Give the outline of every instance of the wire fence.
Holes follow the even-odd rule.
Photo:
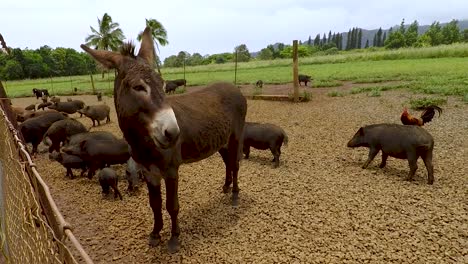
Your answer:
[[[71,231],[70,225],[66,222],[57,207],[46,184],[42,179],[12,124],[8,119],[4,109],[0,106],[0,263],[61,263],[93,263]]]

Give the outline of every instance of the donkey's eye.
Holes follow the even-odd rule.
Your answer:
[[[138,86],[134,86],[133,89],[136,91],[142,92],[146,92],[146,88],[141,85],[136,85]]]

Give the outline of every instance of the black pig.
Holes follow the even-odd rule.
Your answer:
[[[32,154],[37,153],[37,147],[40,143],[44,135],[47,130],[54,122],[68,118],[61,113],[54,112],[53,113],[49,113],[36,117],[31,118],[23,122],[19,127],[19,129],[26,143],[32,143],[33,148],[32,150]]]
[[[32,111],[36,111],[36,107],[35,104],[32,104],[30,105],[26,107],[25,106],[25,110]]]
[[[117,139],[112,133],[104,131],[94,131],[90,132],[86,132],[73,135],[64,142],[64,146],[70,146],[82,144],[80,143],[89,139],[100,140],[117,140]]]
[[[104,168],[99,172],[98,176],[99,178],[99,182],[102,188],[102,192],[106,195],[109,194],[110,189],[111,187],[114,191],[114,198],[117,198],[118,195],[121,200],[122,200],[122,196],[119,190],[118,189],[118,178],[115,171],[113,169],[109,168]]]
[[[128,144],[124,139],[112,140],[101,140],[90,139],[81,142],[79,145],[71,145],[63,147],[62,149],[65,153],[78,156],[84,160],[89,165],[88,178],[92,178],[96,170],[104,167],[116,164],[123,164],[127,162],[130,157],[129,149]]]
[[[55,150],[56,151],[60,151],[60,144],[66,140],[73,135],[80,133],[87,132],[87,128],[80,122],[74,119],[65,119],[56,122],[51,125],[48,129],[44,135],[43,139],[43,143],[47,146],[49,146],[49,153],[51,153]]]
[[[287,135],[283,129],[275,125],[266,123],[264,124],[249,122],[245,122],[244,132],[243,151],[247,160],[249,157],[250,151],[250,147],[257,149],[263,150],[270,149],[274,157],[273,162],[275,162],[275,167],[279,167],[279,158],[281,153],[281,149],[283,142],[285,145],[288,143],[288,139]]]
[[[40,104],[39,104],[37,108],[38,110],[41,109],[44,111],[45,108],[53,104],[52,102],[45,102]]]
[[[299,83],[300,85],[302,81],[303,82],[305,83],[305,86],[307,86],[307,83],[310,82],[311,82],[311,76],[307,75],[300,74],[298,75]]]
[[[68,176],[72,179],[74,179],[74,175],[72,171],[72,169],[81,169],[81,175],[79,176],[83,177],[87,169],[87,166],[85,162],[79,157],[74,155],[70,155],[65,153],[59,152],[53,152],[49,154],[49,159],[57,161],[61,164],[67,169],[66,173],[66,177]]]
[[[49,110],[50,109],[56,110],[60,112],[64,112],[70,114],[76,113],[76,112],[84,107],[84,103],[82,101],[78,100],[73,100],[75,101],[67,102],[58,102],[52,105],[48,106]]]
[[[423,159],[428,173],[428,184],[433,184],[434,181],[432,160],[434,143],[433,137],[424,129],[418,126],[408,126],[397,124],[375,124],[360,128],[346,146],[353,148],[358,147],[369,147],[369,152],[367,161],[363,164],[362,168],[366,168],[375,157],[381,149],[382,151],[382,161],[379,167],[381,168],[385,167],[388,156],[400,159],[407,159],[410,167],[410,171],[406,179],[411,181],[417,169],[417,161],[420,156]]]
[[[106,123],[110,122],[110,107],[106,105],[102,104],[103,105],[99,105],[87,106],[85,107],[78,112],[81,114],[83,114],[91,119],[93,123],[93,127],[95,126],[95,122],[96,120],[99,126],[101,121],[105,119],[106,119]]]

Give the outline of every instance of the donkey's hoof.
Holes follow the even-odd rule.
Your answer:
[[[179,237],[172,236],[168,242],[168,252],[172,254],[178,252],[180,248],[180,244],[178,238]]]
[[[156,234],[151,233],[149,237],[149,246],[153,247],[158,246],[161,242],[161,236],[158,234],[154,235]]]
[[[232,206],[237,207],[239,203],[239,193],[237,192],[233,192],[232,195],[232,202],[231,200]]]
[[[222,192],[225,193],[230,193],[232,189],[232,187],[228,186],[223,186],[223,188]]]

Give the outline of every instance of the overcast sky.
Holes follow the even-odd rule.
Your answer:
[[[197,52],[203,55],[233,51],[234,47],[245,43],[250,51],[257,51],[275,42],[291,43],[293,39],[306,40],[310,34],[313,39],[317,33],[346,32],[352,27],[360,27],[365,29],[386,28],[400,23],[403,17],[408,24],[417,19],[420,25],[429,24],[434,21],[447,22],[453,19],[468,19],[468,0],[415,0],[370,1],[328,0],[319,1],[311,0],[199,0],[195,1],[171,0],[166,1],[152,0],[143,1],[93,0],[72,1],[68,0],[21,0],[11,1],[3,0],[0,6],[0,32],[4,37],[8,46],[13,47],[36,49],[43,45],[72,48],[81,51],[79,47],[90,32],[90,25],[97,29],[97,20],[106,12],[119,24],[127,39],[135,40],[137,35],[145,26],[145,18],[154,18],[160,21],[168,31],[169,46],[160,47],[160,56],[164,58],[183,50],[192,54]]]

